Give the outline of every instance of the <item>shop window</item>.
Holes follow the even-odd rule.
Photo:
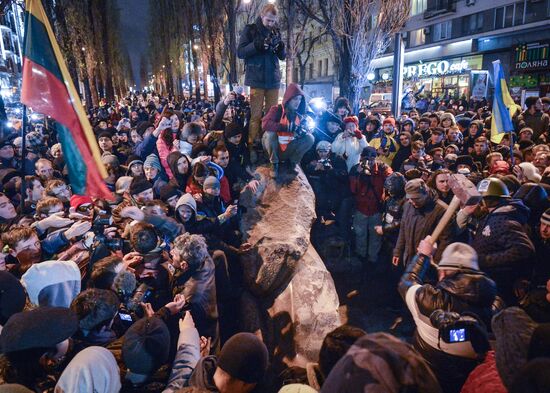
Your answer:
[[[438,41],[445,40],[451,38],[451,35],[452,25],[451,21],[447,21],[434,25],[434,41]]]

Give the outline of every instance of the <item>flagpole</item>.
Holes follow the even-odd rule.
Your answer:
[[[21,191],[20,189],[21,196],[21,200],[19,209],[22,214],[24,210],[25,201],[26,197],[26,188],[25,171],[26,149],[26,135],[27,121],[28,123],[27,116],[27,106],[23,104],[23,108],[22,113],[23,113],[22,124],[22,128],[21,135],[22,139],[21,146],[21,162],[20,166],[21,176]]]

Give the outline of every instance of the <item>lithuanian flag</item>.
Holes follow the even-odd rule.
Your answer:
[[[65,161],[68,167],[69,177],[74,194],[93,196],[112,199],[112,195],[103,180],[107,175],[94,134],[69,73],[58,44],[40,0],[27,0],[25,15],[25,33],[23,53],[23,76],[21,102],[30,107],[35,111],[51,117],[57,121],[58,138],[61,143]]]

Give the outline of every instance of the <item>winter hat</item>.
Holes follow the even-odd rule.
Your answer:
[[[278,392],[279,393],[317,393],[317,391],[311,387],[307,385],[301,384],[290,384],[282,387]]]
[[[382,124],[384,126],[386,124],[391,124],[394,128],[395,126],[395,118],[391,117],[386,117],[388,118],[385,118]]]
[[[79,351],[67,366],[61,375],[55,388],[55,392],[67,393],[72,392],[119,393],[121,388],[120,373],[115,357],[108,349],[97,346],[92,346]]]
[[[537,325],[528,315],[524,310],[518,307],[510,307],[503,310],[494,316],[491,324],[496,340],[495,344],[496,364],[499,374],[505,386],[510,388],[521,367],[525,365],[527,360],[530,342]]]
[[[143,162],[139,156],[135,155],[130,155],[127,160],[126,163],[127,168],[130,169],[132,165],[137,164],[142,164],[143,166]]]
[[[492,165],[490,173],[493,174],[509,174],[510,170],[510,167],[507,161],[499,160],[498,160]]]
[[[413,119],[409,118],[408,118],[406,119],[402,122],[402,126],[407,125],[405,124],[409,124],[413,130],[415,127],[415,123]]]
[[[331,143],[327,141],[320,141],[316,146],[316,151],[330,151],[331,149]]]
[[[549,208],[542,214],[541,219],[541,223],[546,225],[550,225],[550,208]]]
[[[129,189],[130,185],[133,180],[133,177],[129,176],[122,176],[116,181],[115,186],[115,193],[121,195]]]
[[[344,124],[353,123],[358,127],[359,125],[359,121],[357,117],[355,116],[349,116],[345,118],[344,117],[343,122]]]
[[[252,333],[238,333],[230,338],[223,347],[218,358],[218,366],[234,378],[247,383],[257,383],[262,380],[268,365],[268,352],[265,344]]]
[[[106,153],[101,156],[102,163],[105,165],[110,165],[113,167],[118,168],[120,165],[118,158],[114,155],[110,153]]]
[[[5,353],[35,348],[50,348],[72,336],[78,330],[78,320],[74,312],[67,308],[42,306],[32,310],[20,312],[12,316],[3,327],[0,337],[0,352]]]
[[[132,372],[137,374],[146,375],[152,374],[162,365],[167,362],[170,350],[170,334],[168,329],[164,322],[158,317],[141,318],[129,328],[123,338],[122,351],[122,357],[127,368]]]
[[[366,335],[356,341],[350,348],[344,357],[339,360],[322,386],[321,393],[345,392],[350,393],[372,393],[377,392],[396,393],[405,391],[429,393],[441,393],[441,388],[427,362],[416,352],[412,346],[387,333],[375,333]]]
[[[456,125],[456,121],[454,116],[452,113],[446,112],[440,116],[440,124],[445,120],[451,120],[451,126],[455,126]]]
[[[458,156],[456,160],[456,165],[465,165],[469,166],[471,170],[473,170],[477,169],[477,167],[474,162],[473,157],[468,155],[460,155],[462,156]]]
[[[22,311],[26,302],[26,295],[24,289],[19,280],[12,274],[6,271],[0,271],[0,325],[4,325],[10,317],[14,314]]]
[[[93,201],[91,197],[82,195],[73,194],[70,199],[70,206],[75,210],[82,205],[87,204],[93,204]]]
[[[460,119],[456,120],[457,124],[464,128],[464,129],[468,130],[471,123],[471,119],[466,117],[461,117]]]
[[[361,157],[374,158],[376,158],[377,155],[376,150],[375,148],[371,146],[368,146],[364,148],[361,153]]]
[[[111,130],[110,132],[108,128],[107,130],[103,130],[99,133],[97,137],[98,141],[102,138],[107,138],[111,139],[112,137],[112,135]]]
[[[214,176],[208,176],[205,180],[203,184],[203,189],[214,188],[220,188],[220,181]]]
[[[406,198],[413,198],[411,199],[425,197],[428,193],[428,188],[424,180],[417,178],[407,181],[405,186]]]
[[[339,108],[344,107],[348,110],[349,113],[352,113],[351,107],[347,98],[343,97],[337,97],[334,103],[334,112],[336,112]]]
[[[178,188],[171,184],[167,184],[163,186],[162,186],[160,190],[160,198],[163,202],[167,202],[168,200],[169,199],[175,196],[179,197],[183,194],[182,193]]]
[[[533,128],[525,127],[523,128],[519,131],[518,135],[521,135],[523,133],[527,133],[531,134],[532,137],[534,133],[532,129]]]
[[[178,201],[176,205],[176,212],[181,206],[185,205],[189,207],[196,213],[197,209],[196,201],[195,200],[191,194],[187,193],[181,196]]]
[[[477,253],[472,247],[467,244],[459,242],[455,242],[447,246],[443,252],[437,269],[454,270],[470,269],[478,271],[479,269]]]
[[[320,119],[320,124],[325,124],[329,122],[337,123],[340,126],[344,125],[343,124],[342,120],[336,115],[333,113],[329,111],[325,111],[322,115]]]
[[[81,278],[80,271],[77,264],[72,261],[68,261],[50,260],[32,265],[22,277],[21,282],[27,292],[30,301],[33,305],[40,306],[64,307],[68,308],[73,300],[80,293],[81,287]]]
[[[85,330],[90,331],[97,327],[102,323],[111,320],[117,313],[120,301],[115,293],[110,290],[91,288],[80,293],[73,301],[70,308],[75,312],[79,320],[79,328]]]
[[[232,122],[225,126],[224,135],[225,138],[228,139],[232,137],[236,136],[240,134],[243,134],[243,129],[238,123]]]
[[[523,173],[528,180],[532,182],[538,183],[541,181],[542,177],[539,172],[538,168],[535,167],[532,163],[528,162],[523,162],[518,165],[522,169]]]
[[[129,187],[129,191],[130,195],[135,195],[140,193],[146,190],[151,189],[153,188],[152,184],[144,178],[142,177],[137,177],[132,179],[132,181]]]
[[[158,157],[154,154],[151,154],[147,156],[143,164],[144,168],[150,167],[155,168],[160,171],[161,169],[161,165]]]

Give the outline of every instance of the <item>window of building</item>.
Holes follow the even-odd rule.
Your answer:
[[[313,74],[314,70],[314,66],[313,63],[310,63],[309,66],[309,79],[313,79],[314,78]]]
[[[411,16],[412,16],[424,13],[427,7],[427,0],[411,0]]]
[[[478,32],[483,29],[483,13],[475,13],[477,14],[472,14],[465,17],[464,23],[463,25],[465,28],[465,34]]]
[[[495,20],[494,27],[495,29],[499,29],[503,28],[504,24],[504,7],[500,7],[495,9]]]
[[[505,7],[504,22],[504,26],[505,28],[514,26],[513,25],[514,8],[514,4],[512,4]]]
[[[547,6],[548,1],[527,1],[525,9],[525,19],[524,23],[530,23],[545,20],[548,12],[548,4]]]
[[[525,17],[526,15],[525,11],[527,7],[530,2],[521,1],[519,2],[495,9],[495,19],[494,28],[496,29],[507,28],[521,25],[528,22]],[[543,19],[545,17],[541,18],[539,16],[537,20]]]
[[[318,60],[318,77],[322,77],[323,73],[323,60]]]
[[[434,41],[446,40],[447,39],[451,38],[452,25],[452,21],[447,21],[434,25]]]
[[[324,76],[328,76],[329,61],[327,57],[324,61],[325,65],[324,66]]]
[[[425,37],[424,28],[420,28],[422,29],[415,30],[410,32],[409,35],[410,36],[409,41],[409,46],[412,47],[420,46],[425,44]]]

